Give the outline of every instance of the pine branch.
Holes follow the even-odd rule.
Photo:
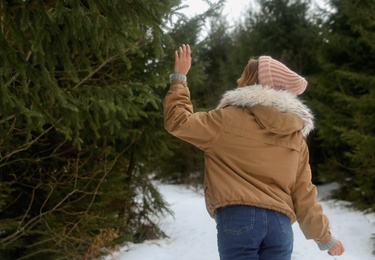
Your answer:
[[[104,62],[93,71],[90,73],[78,83],[72,88],[75,89],[77,88],[84,83],[94,75],[100,70],[107,64],[111,62],[112,62],[120,57],[120,55],[119,54],[115,55],[106,59]]]
[[[24,143],[20,146],[16,148],[12,151],[7,154],[3,157],[0,157],[0,162],[4,162],[1,164],[0,165],[0,169],[8,164],[9,164],[8,159],[12,157],[14,154],[19,153],[28,149],[34,144],[42,137],[45,135],[54,128],[54,126],[50,126],[50,127],[37,136],[36,138],[26,143]]]
[[[73,89],[75,89],[82,85],[94,75],[100,71],[105,65],[111,62],[114,62],[115,60],[128,53],[132,50],[131,49],[130,47],[126,49],[120,54],[117,54],[108,58],[100,65],[94,70],[90,73],[73,87]],[[134,45],[139,47],[142,46],[147,43],[147,41],[143,39],[138,41]]]

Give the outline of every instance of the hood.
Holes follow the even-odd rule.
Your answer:
[[[281,134],[288,134],[300,130],[305,138],[314,128],[314,118],[310,109],[299,99],[294,95],[284,90],[277,90],[261,86],[262,85],[253,85],[251,86],[243,87],[228,91],[224,94],[217,108],[221,108],[227,106],[234,106],[246,108],[249,108],[254,115],[258,123],[263,127],[274,133]]]

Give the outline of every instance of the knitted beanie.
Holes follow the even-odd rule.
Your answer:
[[[277,89],[283,89],[288,91],[296,95],[302,94],[305,90],[307,85],[307,81],[296,73],[292,71],[282,63],[268,56],[259,56],[258,74],[258,78],[259,82],[262,86],[266,86]]]

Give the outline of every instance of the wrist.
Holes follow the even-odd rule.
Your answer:
[[[325,251],[323,250],[328,250],[334,245],[337,240],[336,238],[332,237],[331,238],[328,242],[321,244],[323,243],[317,243],[320,250]]]
[[[187,79],[186,75],[185,75],[181,73],[174,73],[170,75],[170,82],[174,81],[175,80],[180,80],[184,82],[188,81],[187,80]]]

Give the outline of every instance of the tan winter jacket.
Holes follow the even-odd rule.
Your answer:
[[[312,183],[308,149],[305,138],[313,128],[313,117],[309,109],[295,96],[285,91],[264,88],[259,85],[245,87],[226,92],[216,109],[208,112],[200,112],[194,113],[189,90],[185,81],[174,80],[164,102],[164,123],[166,130],[175,136],[192,144],[204,151],[205,157],[205,199],[208,212],[213,217],[216,208],[234,204],[241,204],[270,209],[284,213],[289,216],[291,223],[297,221],[307,239],[313,239],[319,243],[327,243],[331,237],[328,220],[323,213],[321,205],[316,201],[317,197],[316,187]]]

